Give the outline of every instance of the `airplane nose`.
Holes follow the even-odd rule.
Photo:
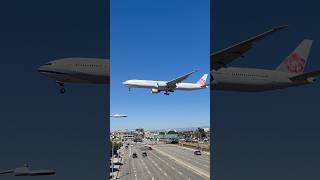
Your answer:
[[[121,83],[124,85],[127,85],[128,83],[129,82],[125,81]]]
[[[39,66],[41,67],[38,67],[37,71],[40,72],[42,72],[43,68],[43,66]]]

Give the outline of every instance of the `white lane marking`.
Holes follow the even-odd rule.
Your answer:
[[[139,158],[139,160],[142,164],[141,168],[142,167],[144,167],[147,171],[149,176],[153,179],[154,179],[152,176],[152,174],[149,169],[144,160],[145,159],[147,158]],[[138,150],[136,148],[135,152],[138,154]]]
[[[174,154],[174,155],[178,155],[183,158],[183,157],[189,160],[190,161],[194,162],[198,164],[206,167],[208,168],[211,167],[205,164],[208,163],[210,164],[210,156],[207,157],[209,158],[205,158],[202,156],[192,156],[188,157],[189,152],[186,152],[190,150],[181,149],[183,150],[180,149],[177,149],[177,147],[172,147],[174,146],[170,147],[170,146],[168,147],[164,147],[163,149],[165,150],[166,148],[167,152],[170,152]],[[184,152],[182,153],[177,153],[179,152]],[[196,162],[199,161],[201,162]],[[209,163],[208,161],[209,159]]]
[[[165,162],[163,159],[152,153],[152,155],[153,155],[165,163],[169,166],[169,163]],[[182,176],[184,176],[186,179],[191,180],[189,177],[185,177],[182,173],[181,171],[177,172]],[[175,170],[175,169],[172,165],[171,167],[170,165],[171,169]],[[163,175],[167,176],[166,173]],[[161,169],[161,168],[160,167],[160,169]]]
[[[172,160],[175,164],[179,164],[180,166],[188,168],[192,170],[197,174],[206,179],[210,179],[209,175],[206,173],[201,170],[203,169],[199,169],[186,162],[183,162],[172,155],[171,155],[160,150],[161,149],[153,148],[157,151],[156,152]],[[182,174],[182,176],[183,176],[187,178],[187,177]],[[156,155],[152,153],[153,155],[158,156]],[[180,172],[179,174],[181,175]]]
[[[168,177],[167,173],[162,170],[162,168],[160,168],[156,162],[152,159],[150,159],[153,164],[160,170],[160,172],[164,173],[164,174],[168,179]],[[154,180],[153,176],[152,179],[153,180]],[[153,153],[152,152],[152,154],[153,154]]]
[[[205,163],[207,163],[206,161],[201,159],[195,158],[193,158],[187,157],[182,154],[180,154],[174,151],[167,150],[167,151],[166,153],[179,157],[183,159],[185,159],[190,162],[195,163],[201,166],[203,166],[207,168],[209,168],[209,166],[203,163],[199,162],[196,161],[205,161]],[[164,149],[166,149],[165,147]]]

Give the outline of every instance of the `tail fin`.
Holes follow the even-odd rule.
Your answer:
[[[309,54],[312,44],[312,40],[304,39],[299,45],[281,64],[276,68],[276,70],[285,72],[296,73],[303,73]]]
[[[197,84],[199,84],[201,86],[205,86],[206,85],[206,81],[208,74],[204,74],[197,82]]]

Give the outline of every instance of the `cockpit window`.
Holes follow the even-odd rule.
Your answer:
[[[47,63],[44,65],[52,65],[52,63]]]

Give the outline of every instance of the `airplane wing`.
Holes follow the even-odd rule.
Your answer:
[[[15,171],[13,170],[2,170],[1,172],[0,170],[0,174],[2,174],[13,173]]]
[[[56,173],[54,170],[33,170],[29,172],[29,175],[32,176],[37,176],[48,175],[52,175]]]
[[[294,76],[289,79],[293,80],[305,80],[309,78],[313,78],[319,76],[320,76],[320,70],[315,70],[317,71],[313,71],[301,74],[300,75]]]
[[[243,57],[245,53],[251,49],[254,43],[266,37],[275,32],[285,28],[289,26],[285,25],[284,26],[280,26],[272,28],[271,30],[267,31],[236,44],[221,50],[215,53],[212,52],[210,55],[211,66],[210,69],[211,71],[221,69],[219,68],[224,67],[235,59],[239,57]]]
[[[196,72],[198,71],[196,70],[195,70],[191,72],[181,76],[177,78],[170,81],[166,82],[166,87],[169,89],[174,89],[176,88],[176,84],[179,83],[180,83],[186,79],[191,75]]]

